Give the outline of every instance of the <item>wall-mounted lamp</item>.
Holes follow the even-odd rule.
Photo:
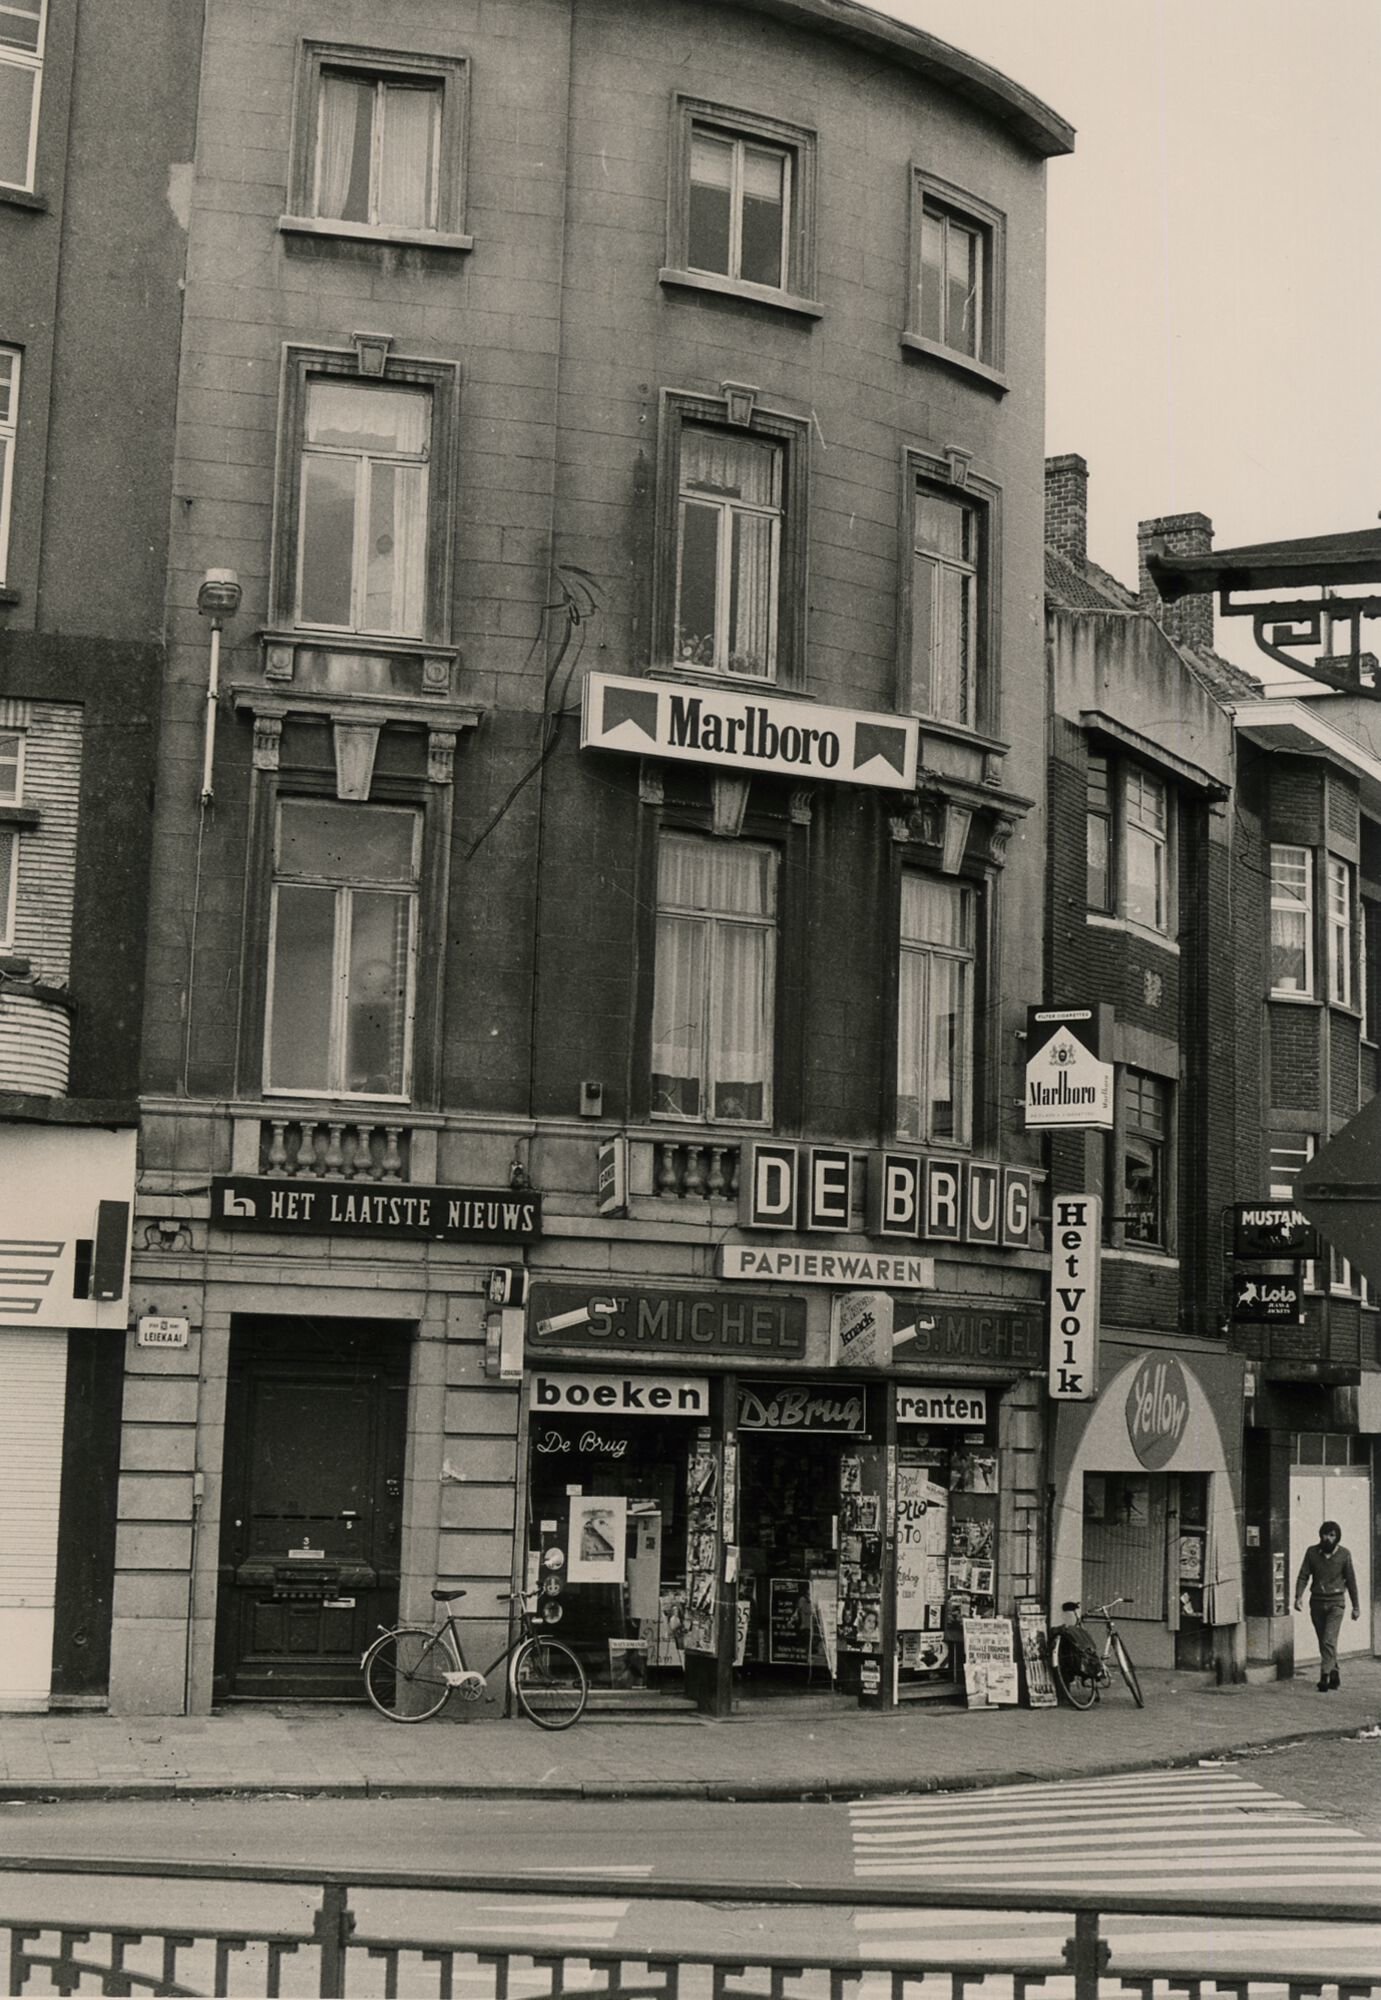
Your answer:
[[[230,568],[212,568],[205,573],[197,595],[197,612],[211,621],[211,636],[201,794],[201,804],[206,807],[214,799],[212,778],[219,685],[220,637],[224,624],[234,617],[241,603],[242,592],[237,573]]]

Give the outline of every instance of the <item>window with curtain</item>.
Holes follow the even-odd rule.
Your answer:
[[[1270,984],[1272,993],[1311,995],[1314,989],[1313,962],[1313,883],[1311,850],[1303,846],[1272,844],[1270,856]]]
[[[685,424],[680,432],[675,609],[675,657],[678,662],[723,674],[771,678],[776,671],[779,579],[783,525],[784,448],[780,443],[743,433]]]
[[[708,127],[693,121],[690,142],[686,261],[687,267],[781,290],[787,281],[793,155],[788,150]]]
[[[1353,1005],[1352,872],[1348,863],[1330,855],[1327,860],[1327,941],[1329,998],[1332,1003],[1347,1007]]]
[[[443,96],[441,82],[377,76],[349,68],[324,67],[320,74],[312,213],[325,218],[425,230],[437,227],[439,166]]]
[[[1160,777],[1141,766],[1130,763],[1124,767],[1123,830],[1125,865],[1125,915],[1132,921],[1162,932],[1169,930],[1169,847],[1166,785]]]
[[[420,637],[424,632],[432,397],[427,389],[317,377],[307,382],[301,454],[297,565],[296,615],[298,623],[353,632]]]
[[[655,1117],[764,1124],[770,1121],[775,985],[778,855],[769,847],[671,831],[663,835],[659,849],[652,1041],[652,1112]]]
[[[4,583],[7,576],[14,460],[17,440],[20,368],[21,358],[18,349],[0,347],[0,584]],[[4,111],[0,110],[0,122]]]
[[[30,192],[34,186],[45,23],[45,0],[0,0],[0,185]]]
[[[1114,910],[1113,843],[1113,808],[1108,757],[1096,752],[1089,752],[1087,771],[1087,901],[1090,909],[1106,913]]]
[[[1169,1242],[1166,1162],[1169,1131],[1169,1088],[1161,1078],[1128,1068],[1120,1072],[1122,1171],[1121,1177],[1123,1241],[1128,1245],[1167,1247]]]
[[[897,1136],[921,1143],[946,1141],[967,1146],[972,1136],[975,892],[969,887],[916,871],[906,871],[902,883],[897,1053]]]
[[[913,539],[911,624],[911,706],[922,715],[971,727],[976,723],[980,565],[982,558],[981,510],[970,501],[958,499],[919,482],[914,490],[912,517]]]
[[[279,806],[272,905],[266,1026],[266,1089],[304,1094],[405,1098],[410,1082],[421,820],[417,811],[312,799],[286,799]]]
[[[984,283],[985,239],[981,226],[927,198],[923,200],[921,216],[918,327],[922,336],[974,358],[982,358],[984,349],[985,311]]]

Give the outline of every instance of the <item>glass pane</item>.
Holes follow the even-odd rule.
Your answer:
[[[1124,1232],[1127,1241],[1159,1243],[1162,1239],[1160,1172],[1162,1154],[1159,1146],[1138,1136],[1128,1136],[1124,1154]]]
[[[937,565],[934,582],[935,596],[932,627],[931,694],[930,713],[936,717],[958,722],[968,721],[968,576],[942,565]]]
[[[911,703],[921,714],[931,714],[931,660],[934,627],[936,564],[926,556],[918,555],[913,558],[911,618]]]
[[[914,521],[915,546],[918,551],[927,551],[959,561],[967,559],[965,528],[966,509],[960,504],[950,501],[927,489],[918,489],[915,498]]]
[[[1307,918],[1306,913],[1272,908],[1271,913],[1271,988],[1276,991],[1307,992],[1306,930]]]
[[[13,918],[13,902],[12,891],[15,875],[15,860],[17,837],[12,831],[0,829],[0,939],[7,943],[11,941]]]
[[[706,926],[698,921],[659,914],[656,937],[655,987],[652,1038],[652,1113],[692,1117],[700,1116],[704,1041],[704,955]]]
[[[733,843],[696,836],[667,835],[660,842],[658,908],[771,919],[776,909],[776,855],[773,850],[740,842]]]
[[[943,281],[944,225],[939,217],[929,212],[923,212],[921,231],[920,324],[919,330],[923,337],[938,341],[943,338]]]
[[[744,155],[740,266],[739,276],[748,281],[779,288],[784,282],[783,243],[787,162],[783,155],[745,147]]]
[[[357,890],[351,897],[351,926],[346,1014],[346,1089],[353,1092],[400,1094],[404,1091],[411,897]]]
[[[1087,819],[1087,901],[1090,908],[1099,911],[1107,911],[1109,907],[1110,824],[1108,820],[1100,815],[1088,814]]]
[[[974,232],[951,220],[948,226],[946,281],[945,339],[947,344],[961,352],[974,356],[978,354],[979,286],[979,242]]]
[[[370,177],[373,113],[377,87],[371,78],[324,71],[320,90],[317,149],[316,212],[323,217],[364,222],[370,219]]]
[[[370,631],[420,636],[422,632],[425,572],[426,467],[381,461],[370,465],[365,587],[365,628]]]
[[[930,943],[966,951],[971,945],[972,895],[965,887],[909,870],[902,878],[902,937],[905,944]]]
[[[1297,902],[1306,907],[1309,900],[1310,870],[1310,857],[1307,849],[1293,847],[1273,846],[1271,852],[1271,894],[1274,901]]]
[[[0,424],[10,424],[16,421],[17,412],[14,406],[14,393],[18,370],[18,356],[11,350],[0,350]]]
[[[0,801],[17,804],[19,796],[19,770],[21,738],[17,731],[0,731]],[[3,457],[0,455],[0,470],[3,470]]]
[[[1126,810],[1129,823],[1140,825],[1148,830],[1163,833],[1166,826],[1166,799],[1164,784],[1151,773],[1132,767],[1126,773]]]
[[[427,390],[317,379],[308,384],[305,443],[337,447],[352,451],[418,457],[427,454],[431,399]]]
[[[681,505],[680,566],[676,620],[675,659],[707,668],[714,665],[717,595],[719,508],[684,500]]]
[[[687,426],[682,431],[681,458],[681,491],[686,494],[706,494],[738,499],[757,507],[776,508],[780,506],[781,448],[766,441]]]
[[[692,138],[689,196],[687,257],[690,268],[729,276],[731,253],[731,194],[734,150],[732,143],[697,133]]]
[[[714,928],[718,962],[714,969],[714,1045],[711,1052],[711,1072],[714,1079],[714,1117],[759,1120],[765,1116],[770,1061],[773,935],[768,929],[721,923]]]
[[[383,120],[377,220],[407,228],[431,228],[436,222],[436,195],[435,172],[441,105],[440,87],[387,86],[383,93]]]
[[[773,617],[776,583],[777,518],[734,510],[731,516],[731,545],[728,656],[724,664],[730,673],[765,675],[773,671]]]
[[[42,15],[42,0],[7,0],[0,8],[0,43],[31,53],[36,53],[39,46]]]
[[[300,527],[299,617],[304,623],[343,627],[353,624],[352,595],[357,464],[356,460],[306,454],[303,459]]]
[[[1165,899],[1165,847],[1163,842],[1145,832],[1141,827],[1129,824],[1126,830],[1126,913],[1129,918],[1144,925],[1163,930],[1166,922]]]
[[[269,997],[268,1087],[282,1089],[323,1090],[331,1088],[330,1059],[331,1014],[334,995],[334,938],[336,893],[333,889],[280,884],[275,893],[276,922]]]
[[[928,956],[915,951],[903,951],[899,971],[897,1098],[897,1136],[919,1141],[925,1138],[921,1115],[921,1101],[926,1058],[924,1037]]]
[[[11,186],[28,187],[31,129],[38,77],[35,71],[0,61],[0,182]]]
[[[416,880],[415,849],[416,816],[412,811],[311,800],[284,800],[280,807],[278,875],[307,876],[338,882],[410,884]]]
[[[934,955],[930,965],[929,1075],[928,1138],[966,1140],[968,1135],[968,1092],[970,1021],[968,966],[959,960]]]

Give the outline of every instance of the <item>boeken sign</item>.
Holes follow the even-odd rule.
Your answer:
[[[771,771],[804,778],[907,791],[915,788],[919,733],[916,721],[875,712],[838,709],[714,685],[627,678],[596,672],[585,677],[580,746],[749,771]]]
[[[1113,1066],[1100,1056],[1100,1011],[1088,1008],[1028,1009],[1025,1099],[1025,1122],[1028,1128],[1113,1128]]]

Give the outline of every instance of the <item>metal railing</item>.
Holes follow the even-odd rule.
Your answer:
[[[1217,2000],[1381,2000],[1381,1908],[1346,1902],[1223,1903],[1222,1898],[895,1888],[626,1878],[605,1873],[560,1875],[286,1867],[34,1856],[0,1856],[0,1990],[9,1992],[251,1996],[382,1996],[382,2000],[602,2000],[986,2000]],[[824,1911],[973,1912],[976,1918],[1061,1916],[1070,1927],[1061,1944],[982,1952],[917,1929],[905,1946],[871,1956],[700,1946],[538,1946],[518,1914],[505,1935],[487,1903],[481,1937],[464,1909],[448,1908],[444,1936],[411,1936],[394,1922],[372,1934],[359,1928],[351,1895],[502,1897],[553,1905],[541,1929],[560,1933],[562,1903],[570,1903],[572,1933],[588,1922],[591,1902],[692,1907],[692,1935],[714,1940],[732,1912],[776,1912],[786,1933],[794,1911]],[[295,1924],[124,1923],[100,1916],[94,1880],[154,1883],[165,1896],[177,1885],[232,1884],[262,1892],[307,1891],[316,1899]],[[1350,1945],[1362,1973],[1290,1960],[1288,1929],[1270,1969],[1176,1970],[1175,1919],[1249,1926],[1257,1946],[1273,1926],[1336,1927],[1339,1950]],[[90,1920],[19,1913],[26,1894],[41,1903],[27,1875],[89,1883]],[[1161,1920],[1159,1962],[1110,1947],[1105,1926],[1121,1917]]]

